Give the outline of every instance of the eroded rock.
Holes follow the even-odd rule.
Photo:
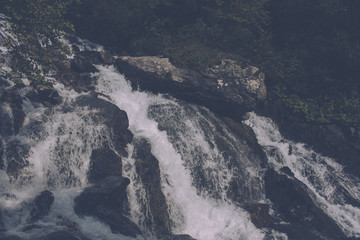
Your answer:
[[[145,189],[147,197],[146,197],[149,201],[149,207],[151,211],[151,216],[148,216],[147,227],[153,231],[158,234],[170,234],[171,232],[170,219],[167,204],[165,198],[161,189],[160,178],[160,174],[159,163],[157,159],[152,155],[150,143],[145,139],[136,139],[133,144],[134,144],[134,150],[133,157],[135,161],[136,170],[140,177]]]
[[[75,207],[74,209],[77,214],[81,216],[92,216],[97,218],[109,226],[112,232],[134,237],[137,235],[141,235],[141,232],[137,225],[127,218],[123,213],[123,206],[126,195],[126,188],[130,182],[130,179],[119,176],[111,176],[103,179],[91,186],[86,188],[75,200]]]
[[[133,57],[125,56],[117,59],[115,64],[119,71],[124,74],[132,83],[135,88],[139,86],[143,89],[150,90],[156,92],[164,92],[172,94],[179,98],[205,106],[218,113],[240,119],[245,112],[252,111],[258,103],[263,101],[266,97],[265,76],[258,68],[251,66],[245,66],[233,60],[226,59],[222,60],[220,64],[211,67],[202,71],[197,71],[179,68],[171,64],[168,58],[152,57],[148,56],[142,57]]]
[[[34,222],[39,220],[45,216],[50,212],[51,205],[52,205],[54,201],[54,197],[53,193],[47,190],[44,190],[35,198],[32,204],[32,209],[31,207],[30,213],[29,222]]]
[[[89,95],[81,95],[76,100],[76,105],[82,107],[86,107],[92,111],[92,119],[97,123],[106,125],[110,130],[112,134],[112,139],[117,152],[121,154],[126,156],[128,154],[125,150],[126,145],[131,142],[133,138],[133,134],[128,130],[129,123],[128,118],[126,112],[121,110],[115,105],[109,102],[99,98]]]
[[[93,150],[90,159],[90,164],[89,171],[88,180],[93,183],[98,181],[106,177],[111,176],[121,176],[122,172],[122,162],[121,157],[116,154],[115,152],[110,149],[106,148],[100,148],[102,149],[97,149]]]

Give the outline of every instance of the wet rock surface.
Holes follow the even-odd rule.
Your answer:
[[[90,159],[90,164],[88,178],[89,182],[94,183],[106,177],[111,176],[121,176],[122,172],[122,161],[121,157],[116,154],[115,152],[110,149],[106,148],[100,148],[102,149],[97,149],[93,150]]]
[[[165,197],[161,189],[160,176],[159,161],[155,158],[151,152],[151,147],[149,142],[145,139],[135,139],[133,143],[134,149],[133,157],[135,161],[136,170],[139,175],[142,182],[145,188],[147,197],[146,197],[149,201],[151,215],[146,223],[147,227],[159,235],[164,234],[171,234],[171,228],[170,224],[171,222],[168,211],[168,207],[166,202]]]
[[[115,105],[109,102],[99,98],[89,95],[82,95],[76,99],[75,105],[82,107],[86,107],[92,110],[92,117],[95,122],[99,124],[104,124],[109,127],[109,128],[112,133],[112,137],[116,150],[121,154],[126,156],[128,154],[125,150],[126,145],[133,140],[133,135],[128,129],[129,123],[128,118],[126,112],[121,110]]]
[[[75,207],[74,209],[77,214],[81,216],[93,216],[110,226],[112,232],[134,237],[137,235],[141,235],[141,231],[137,225],[129,220],[124,214],[123,211],[124,200],[126,199],[126,188],[130,182],[130,179],[119,176],[111,176],[102,179],[91,186],[84,189],[84,190],[75,200]]]
[[[289,239],[305,239],[331,239],[335,240],[348,239],[341,230],[339,226],[328,216],[323,212],[319,208],[314,200],[310,191],[305,185],[296,179],[283,175],[278,174],[274,169],[268,169],[264,176],[265,184],[266,196],[271,200],[276,211],[280,214],[280,218],[288,224],[277,224],[273,227],[281,232],[284,232],[288,235]]]
[[[61,230],[62,231],[57,231],[49,234],[37,240],[90,240],[90,239],[78,233],[69,231]]]
[[[305,143],[312,147],[316,151],[330,157],[335,158],[337,162],[344,166],[344,170],[348,173],[352,174],[360,178],[360,162],[358,156],[360,156],[360,138],[357,132],[352,131],[352,128],[346,127],[336,123],[330,124],[316,124],[307,122],[284,107],[272,102],[269,102],[257,110],[262,114],[270,117],[276,121],[282,134],[287,138],[296,141]]]
[[[54,201],[54,197],[53,193],[47,190],[44,190],[35,198],[32,204],[32,207],[30,211],[30,216],[28,220],[30,222],[34,222],[39,220],[45,216],[50,212],[50,209]]]
[[[132,82],[134,88],[140,87],[141,89],[150,90],[156,92],[163,92],[172,94],[178,98],[205,106],[218,113],[238,119],[246,112],[253,110],[258,103],[264,100],[266,96],[265,77],[256,67],[250,66],[242,66],[236,61],[224,59],[220,64],[211,67],[203,71],[197,71],[178,68],[171,64],[167,58],[151,57],[147,56],[143,57],[131,57],[126,56],[118,58],[115,62],[115,65],[121,73],[124,73],[127,78]]]

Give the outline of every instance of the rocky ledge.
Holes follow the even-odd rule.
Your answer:
[[[156,93],[162,92],[171,94],[178,98],[191,102],[203,105],[220,114],[238,119],[246,112],[253,110],[258,103],[263,101],[266,97],[265,76],[259,69],[253,66],[245,66],[233,60],[225,59],[218,64],[201,71],[179,68],[170,63],[169,58],[164,58],[152,56],[136,57],[124,56],[116,59],[115,64],[118,70],[126,76],[131,81],[134,88],[139,87],[144,90],[149,90]]]

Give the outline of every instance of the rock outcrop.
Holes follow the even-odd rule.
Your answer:
[[[269,169],[264,175],[266,196],[271,200],[276,211],[280,214],[280,218],[285,222],[290,224],[277,224],[274,228],[287,234],[290,239],[332,239],[334,240],[347,239],[346,237],[337,224],[318,207],[309,189],[305,185],[295,178],[289,177],[286,175],[280,175],[274,169]]]
[[[126,198],[126,188],[130,182],[130,179],[119,176],[111,176],[102,179],[93,185],[85,189],[75,200],[75,207],[74,209],[77,214],[81,216],[93,216],[110,226],[112,233],[119,233],[128,236],[136,237],[136,235],[141,235],[141,232],[137,225],[129,220],[123,213],[123,205]]]
[[[100,149],[94,149],[92,152],[90,159],[90,163],[88,177],[89,182],[94,183],[106,177],[111,176],[121,176],[122,174],[122,161],[121,157],[116,154],[113,150],[106,148],[102,148]]]
[[[360,133],[355,130],[354,128],[346,127],[338,123],[333,123],[329,124],[325,123],[321,124],[308,122],[300,116],[295,114],[285,107],[279,104],[269,101],[266,105],[258,109],[260,114],[268,116],[277,122],[281,133],[287,138],[296,141],[305,143],[311,146],[316,151],[322,154],[337,159],[335,160],[344,166],[345,172],[352,174],[360,178],[360,163],[359,159],[360,151]]]
[[[179,68],[171,64],[168,58],[152,57],[148,56],[142,57],[133,57],[125,56],[117,58],[114,64],[120,72],[124,74],[132,83],[135,88],[139,86],[142,89],[157,92],[162,92],[169,93],[180,99],[206,106],[215,112],[238,119],[240,119],[244,113],[253,110],[258,103],[264,100],[266,96],[265,77],[263,73],[257,68],[252,66],[244,66],[233,60],[223,59],[220,64],[213,66],[202,71],[197,71]]]
[[[144,186],[149,204],[149,208],[151,212],[151,216],[148,216],[147,227],[152,231],[159,235],[170,234],[171,232],[170,219],[167,205],[164,194],[161,189],[160,178],[160,174],[159,163],[157,159],[152,155],[150,143],[145,139],[135,139],[134,143],[134,150],[133,157],[135,161],[136,170],[139,175],[142,182]]]
[[[32,207],[30,211],[30,216],[28,220],[30,222],[34,222],[38,220],[39,220],[45,216],[50,212],[50,208],[54,201],[54,197],[53,193],[47,190],[44,190],[33,200]]]
[[[132,141],[133,135],[128,129],[129,123],[128,118],[126,112],[121,110],[115,105],[109,102],[99,98],[89,95],[80,95],[76,100],[75,105],[81,107],[88,108],[91,112],[91,116],[94,122],[98,124],[104,124],[110,129],[113,142],[114,146],[119,153],[123,155],[127,155],[125,148],[128,143]]]

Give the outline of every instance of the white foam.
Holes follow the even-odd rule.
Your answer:
[[[154,104],[165,104],[169,103],[177,105],[173,101],[143,92],[133,91],[122,75],[116,72],[114,67],[103,67],[99,66],[100,73],[98,74],[99,80],[96,90],[110,96],[113,102],[120,108],[126,111],[128,115],[130,124],[130,130],[137,136],[145,137],[150,140],[153,155],[158,159],[161,172],[162,184],[163,190],[170,209],[170,214],[171,218],[174,223],[174,232],[188,234],[195,238],[200,240],[227,239],[262,239],[265,235],[253,226],[248,216],[243,210],[224,202],[212,200],[205,196],[198,196],[196,190],[193,185],[189,170],[184,167],[184,161],[179,153],[177,153],[172,145],[169,141],[166,133],[159,130],[156,122],[148,118],[148,107]]]
[[[249,119],[245,122],[255,131],[259,144],[263,146],[267,153],[268,158],[271,164],[277,169],[285,166],[289,167],[297,179],[304,183],[314,193],[317,198],[318,205],[338,224],[349,237],[360,237],[360,209],[351,205],[346,203],[343,194],[338,187],[345,189],[351,197],[360,202],[360,180],[351,175],[344,173],[343,167],[332,159],[321,155],[308,148],[302,143],[296,143],[288,140],[282,137],[276,125],[271,119],[259,116],[252,112]],[[281,155],[280,159],[274,155],[274,151]],[[290,145],[293,150],[289,152]]]

